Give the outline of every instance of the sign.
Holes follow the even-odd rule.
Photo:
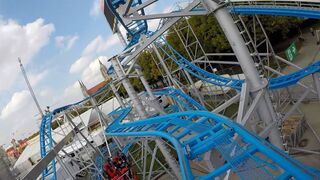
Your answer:
[[[294,59],[297,55],[297,49],[295,43],[292,43],[285,51],[286,56],[289,61],[293,61]]]

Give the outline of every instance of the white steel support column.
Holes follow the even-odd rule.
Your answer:
[[[142,73],[141,68],[138,64],[135,64],[135,70],[138,76],[146,90],[148,94],[152,99],[156,99],[156,98],[153,94],[151,89],[147,81],[143,75],[143,71]]]
[[[200,91],[196,88],[195,84],[190,75],[186,70],[184,70],[185,74],[186,74],[187,78],[188,79],[195,94],[195,96],[197,96],[201,105],[205,107],[205,104],[204,99]]]
[[[142,71],[141,72],[141,67],[137,64],[135,64],[135,70],[138,76],[146,90],[151,99],[152,102],[151,102],[155,109],[162,114],[164,114],[164,112],[156,98],[152,92],[151,88],[150,88],[149,84],[145,78]]]
[[[172,76],[171,73],[163,60],[163,58],[162,58],[160,53],[157,48],[155,44],[152,44],[152,47],[162,67],[166,73],[172,83],[176,88],[181,90],[183,91],[182,89],[177,83]]]
[[[92,103],[93,108],[96,112],[97,113],[99,122],[102,128],[104,129],[106,128],[108,123],[111,123],[111,121],[110,119],[106,119],[107,120],[107,124],[105,123],[105,119],[101,112],[98,107],[98,105],[96,101],[93,97],[89,95],[86,87],[80,80],[79,83],[83,94],[85,97],[89,97],[90,99],[91,105]],[[103,137],[106,144],[107,149],[108,153],[108,154],[111,158],[111,153],[108,143],[106,135],[103,132]]]
[[[122,108],[126,107],[125,106],[124,102],[123,101],[114,84],[112,78],[108,75],[106,66],[99,61],[100,67],[100,71],[102,75],[105,80],[106,81],[107,81],[111,80],[110,85],[110,87],[116,98]]]
[[[119,81],[122,83],[128,94],[133,104],[133,105],[141,119],[144,119],[148,117],[148,115],[144,108],[142,103],[139,98],[136,92],[130,82],[128,78],[127,78],[117,57],[112,57],[111,60],[112,65],[117,76]]]
[[[263,83],[263,79],[259,77],[259,74],[255,66],[252,58],[238,29],[229,13],[225,8],[221,8],[216,1],[208,0],[202,0],[203,4],[209,11],[214,12],[214,15],[219,23],[229,42],[237,58],[244,73],[251,92],[253,97],[255,97],[259,91],[266,87],[267,83]],[[266,99],[262,98],[257,105],[257,109],[258,113],[263,121],[267,124],[273,123],[272,115],[276,113],[271,111],[274,109],[268,109],[270,101],[266,101]],[[283,148],[283,144],[280,136],[280,132],[278,128],[274,127],[269,135],[270,142],[279,148]]]
[[[313,78],[315,89],[317,92],[319,100],[320,102],[320,73],[315,73],[311,76],[313,76]]]
[[[140,118],[144,119],[147,118],[147,113],[144,108],[137,94],[133,88],[128,78],[126,77],[124,72],[120,63],[116,57],[112,57],[111,60],[112,65],[117,76],[122,83],[128,94],[130,98],[140,117]],[[176,162],[168,150],[165,144],[159,139],[158,140],[157,138],[156,143],[170,167],[177,176],[179,178],[178,174],[180,174],[180,172]]]

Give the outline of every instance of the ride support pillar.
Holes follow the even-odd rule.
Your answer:
[[[164,61],[163,58],[162,58],[160,53],[155,44],[152,44],[152,47],[162,67],[166,73],[169,80],[169,84],[171,82],[172,85],[176,88],[181,90],[182,92],[183,90],[179,85],[174,79],[172,76],[172,75]]]
[[[315,90],[317,91],[319,102],[320,100],[320,73],[319,72],[317,73],[312,74],[313,79],[314,83]]]
[[[106,66],[100,61],[99,60],[100,67],[100,71],[102,75],[105,80],[106,81],[110,81],[110,87],[116,98],[122,108],[126,107],[125,106],[125,105],[121,97],[116,88],[112,79],[113,78],[108,75]]]
[[[214,17],[215,16],[227,38],[232,48],[234,53],[238,60],[241,67],[246,78],[246,82],[249,84],[250,88],[251,96],[255,97],[259,91],[266,89],[262,78],[260,78],[259,74],[255,66],[254,62],[246,45],[235,23],[227,9],[221,7],[221,4],[217,4],[221,1],[206,0],[202,0],[203,5],[207,8],[208,11],[213,12]],[[261,99],[257,105],[257,111],[263,121],[268,125],[273,123],[273,118],[275,113],[273,108],[267,108],[272,106],[270,96],[266,96],[266,98]],[[283,145],[280,132],[277,126],[271,129],[269,136],[270,142],[276,146],[282,149]],[[265,99],[269,98],[268,100]]]
[[[165,114],[159,103],[156,98],[152,92],[152,91],[149,84],[145,78],[141,70],[141,67],[137,64],[135,64],[135,70],[147,92],[151,99],[151,103],[152,105],[159,113],[164,114]]]
[[[79,80],[79,84],[81,88],[82,94],[83,92],[84,97],[89,97],[91,103],[98,116],[98,119],[101,127],[104,129],[107,127],[107,124],[111,123],[111,119],[107,116],[103,116],[102,113],[98,107],[98,103],[96,101],[94,97],[90,96],[90,95],[87,90],[86,86],[80,81]],[[110,148],[108,143],[107,138],[105,134],[103,134],[103,137],[106,144],[107,150],[109,157],[111,157],[111,153]],[[106,119],[107,123],[105,121]]]
[[[119,61],[117,57],[112,57],[111,60],[112,65],[117,76],[119,81],[122,83],[130,98],[133,104],[133,106],[141,119],[146,119],[148,116],[147,112],[146,112],[144,107],[137,94],[133,87],[128,78],[125,74]]]

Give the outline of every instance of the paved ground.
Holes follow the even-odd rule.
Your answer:
[[[293,63],[301,67],[304,67],[316,61],[320,61],[320,45],[316,45],[316,38],[307,30],[302,36],[305,40],[302,45],[301,49],[300,49],[296,58]],[[320,136],[320,101],[315,100],[309,103],[302,103],[300,106],[301,111],[304,113],[306,120],[316,133]],[[295,158],[308,165],[320,169],[320,155],[303,153],[301,154],[295,155]],[[303,136],[303,139],[308,139],[308,144],[303,149],[316,151],[320,153],[320,144],[317,140],[315,136],[310,129],[307,129]],[[303,83],[309,86],[313,86],[311,77],[308,77],[302,80]],[[281,71],[285,74],[295,71],[296,69],[292,67],[287,67]],[[293,91],[300,89],[300,92],[304,92],[300,88],[296,86]]]

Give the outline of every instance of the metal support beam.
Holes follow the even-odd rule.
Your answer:
[[[123,13],[124,17],[126,15],[130,15],[150,5],[157,1],[158,0],[149,0],[145,2],[143,2],[143,3],[139,5],[134,7],[130,7],[126,9],[127,10]],[[131,1],[133,0],[129,0]]]
[[[111,119],[106,116],[103,116],[102,113],[98,107],[98,103],[96,102],[95,98],[90,95],[87,90],[87,89],[83,83],[79,81],[80,86],[83,94],[85,97],[89,97],[89,99],[93,107],[93,108],[96,112],[97,113],[99,122],[101,127],[104,129],[107,127],[107,124],[111,123]],[[104,133],[103,136],[107,149],[107,151],[110,158],[112,156],[107,139],[106,135]],[[106,119],[107,123],[105,121]]]
[[[248,104],[249,96],[249,88],[247,84],[248,83],[243,83],[242,86],[240,96],[240,101],[238,111],[237,120],[236,122],[240,124],[241,124],[244,114]]]
[[[221,105],[212,111],[213,112],[215,113],[219,113],[228,107],[232,104],[233,104],[239,101],[240,97],[240,94],[238,94],[236,95]]]
[[[255,98],[254,99],[252,103],[248,109],[246,113],[240,123],[241,125],[246,126],[247,121],[251,118],[253,113],[256,109],[257,107],[257,103],[258,105],[260,101],[263,100],[264,91],[259,91]]]
[[[182,90],[183,92],[183,90],[180,86],[175,80],[172,76],[172,75],[164,61],[162,57],[155,44],[152,44],[152,47],[162,67],[169,78],[170,82],[171,80],[172,85],[176,87],[176,88]]]
[[[176,178],[181,179],[182,175],[181,175],[179,166],[178,166],[177,162],[170,153],[170,152],[167,147],[161,139],[155,139],[156,143],[159,148],[159,149],[162,153],[165,159],[169,166],[172,170],[176,177]]]
[[[149,45],[153,42],[166,31],[179,20],[181,19],[181,17],[177,17],[171,19],[161,28],[153,35],[148,39],[141,44],[140,47],[137,48],[130,57],[126,60],[125,65],[129,63],[129,62],[137,57],[139,53],[146,49]],[[187,6],[183,11],[183,12],[187,12],[192,10],[194,8],[199,5],[200,1],[199,0],[195,0]]]
[[[320,155],[320,152],[316,151],[309,150],[300,148],[295,148],[293,147],[289,148],[289,155],[291,150],[303,152],[313,154]]]
[[[108,75],[106,66],[100,61],[99,60],[100,70],[100,71],[102,75],[106,82],[110,81],[110,87],[116,98],[120,105],[120,106],[124,108],[125,106],[125,105],[120,95],[117,90],[111,77]]]
[[[285,121],[291,114],[292,116],[292,114],[298,107],[309,93],[310,91],[310,89],[309,89],[305,91],[300,97],[297,102],[294,103],[294,104],[285,115],[282,120]]]
[[[119,80],[123,85],[127,92],[133,104],[133,106],[136,110],[141,119],[144,119],[148,117],[148,115],[144,108],[142,103],[139,98],[136,92],[130,82],[128,78],[126,77],[121,65],[117,57],[112,57],[111,60],[112,65],[117,76]]]
[[[38,177],[51,161],[56,157],[58,152],[66,145],[75,134],[74,135],[73,131],[70,131],[61,141],[54,146],[52,150],[49,151],[47,155],[38,162],[35,166],[35,167],[30,170],[27,175],[22,178],[22,180],[24,180],[37,179]],[[75,127],[74,129],[76,129]]]
[[[140,16],[135,16],[129,17],[126,19],[134,21],[141,20],[150,20],[155,19],[168,18],[172,18],[190,16],[199,16],[206,15],[209,13],[206,11],[192,11],[188,12],[178,12],[172,13],[160,14],[156,14]]]
[[[205,104],[204,99],[200,91],[196,88],[195,84],[190,75],[189,72],[188,73],[185,69],[184,72],[185,73],[187,78],[189,81],[191,85],[191,87],[194,91],[195,92],[195,96],[197,96],[201,104],[201,105],[205,107]]]
[[[137,63],[135,66],[135,70],[142,83],[151,99],[151,104],[159,113],[164,114],[165,114],[159,103],[156,98],[152,92],[152,91],[149,84],[145,78],[141,70],[141,68]]]
[[[219,4],[211,0],[202,0],[203,5],[210,11],[214,11],[214,15],[219,23],[229,42],[235,54],[246,77],[246,81],[249,85],[253,97],[256,97],[259,90],[261,90],[265,88],[267,84],[261,79],[248,49],[239,31],[227,9],[223,8],[217,9],[219,8]],[[272,112],[265,107],[269,106],[264,98],[259,101],[257,105],[257,109],[258,113],[263,121],[267,124],[271,124],[273,120],[272,117]],[[274,128],[270,134],[269,139],[270,137],[270,142],[280,148],[283,148],[283,145],[280,132],[277,128]]]
[[[313,77],[314,85],[316,91],[318,95],[318,97],[320,102],[320,73],[315,73],[311,76]]]
[[[302,84],[304,83],[299,82],[296,84],[306,89],[310,89],[311,92],[315,94],[317,94],[317,92],[313,89],[311,87],[307,87],[309,86]],[[264,68],[278,75],[282,75],[280,76],[284,75],[284,74],[268,66],[264,66]]]

